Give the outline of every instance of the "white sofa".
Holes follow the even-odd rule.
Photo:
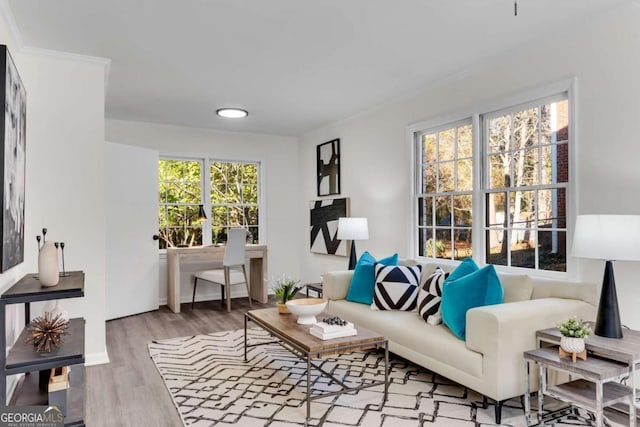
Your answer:
[[[390,311],[373,311],[368,305],[345,301],[353,271],[333,271],[323,274],[323,297],[329,300],[327,312],[382,334],[389,339],[389,351],[467,387],[495,401],[496,422],[500,423],[502,405],[505,400],[525,394],[526,388],[525,366],[523,356],[524,351],[537,348],[535,331],[553,326],[571,316],[587,320],[594,320],[597,304],[597,285],[535,278],[524,275],[499,274],[505,293],[505,303],[471,309],[466,313],[466,341],[460,340],[443,324],[435,326],[427,324],[416,312]],[[437,264],[423,264],[423,274],[431,274]],[[442,266],[445,271],[451,271],[451,267]],[[404,261],[400,264],[410,264],[416,262]]]

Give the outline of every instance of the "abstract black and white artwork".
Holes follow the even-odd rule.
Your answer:
[[[317,196],[340,195],[340,139],[335,139],[317,146]]]
[[[4,85],[0,84],[0,97],[5,107],[5,115],[0,115],[2,122],[2,146],[3,160],[0,164],[2,169],[3,183],[1,192],[2,202],[2,218],[1,225],[2,244],[1,271],[3,272],[24,261],[24,219],[25,197],[25,165],[26,143],[26,91],[8,50],[6,46],[0,44],[0,69],[4,74]]]
[[[342,241],[337,239],[338,223],[338,217],[349,217],[349,198],[333,199],[310,201],[310,249],[312,253],[328,254],[342,256],[346,257],[349,253],[349,241]]]

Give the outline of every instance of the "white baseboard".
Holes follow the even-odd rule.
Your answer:
[[[196,295],[196,302],[204,301],[219,300],[222,294],[218,291],[214,291],[212,292],[208,292],[204,294],[200,294]],[[246,289],[241,286],[237,286],[232,288],[232,298],[240,298],[247,297]],[[190,303],[192,300],[192,295],[181,295],[181,303]],[[167,299],[168,298],[164,297],[159,299],[159,306],[167,305]],[[273,291],[269,290],[267,295],[273,295]]]
[[[110,363],[109,357],[107,351],[103,351],[105,352],[100,352],[90,353],[86,355],[85,360],[85,366],[91,366]]]

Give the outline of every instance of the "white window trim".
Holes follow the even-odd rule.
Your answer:
[[[267,237],[266,214],[267,205],[266,198],[266,160],[254,158],[230,158],[213,156],[210,154],[199,154],[195,153],[191,154],[164,152],[159,153],[159,159],[198,161],[201,163],[201,183],[203,207],[205,211],[210,216],[212,206],[210,196],[206,197],[204,196],[210,193],[210,166],[205,168],[205,163],[209,166],[211,162],[252,163],[256,163],[258,167],[259,178],[258,183],[258,208],[259,212],[258,219],[259,222],[258,226],[260,239],[259,245],[267,245]],[[211,218],[208,219],[203,226],[203,239],[202,246],[207,246],[212,244],[211,233]],[[166,258],[166,249],[159,249],[160,258]]]
[[[496,271],[514,274],[523,274],[551,279],[578,280],[577,263],[571,252],[578,199],[576,183],[578,172],[577,115],[577,80],[573,77],[521,92],[514,95],[474,106],[464,111],[419,122],[407,126],[404,134],[409,147],[411,166],[408,170],[409,192],[411,210],[406,228],[409,234],[407,251],[412,257],[423,262],[436,262],[445,265],[458,265],[459,261],[418,257],[417,220],[417,192],[420,172],[417,167],[418,152],[416,139],[421,132],[459,122],[471,118],[473,129],[473,157],[474,165],[482,165],[481,134],[481,117],[523,105],[534,104],[539,100],[552,97],[566,91],[569,104],[569,182],[567,186],[567,237],[566,272],[559,272],[495,265]],[[482,167],[474,167],[473,186],[474,190],[473,205],[474,212],[480,212],[479,217],[474,219],[474,223],[485,224],[485,214],[481,197]],[[485,266],[484,227],[475,225],[472,229],[473,249],[473,258],[479,266]]]

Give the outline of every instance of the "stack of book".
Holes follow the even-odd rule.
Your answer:
[[[337,325],[330,325],[324,322],[320,322],[312,325],[310,329],[310,333],[316,337],[325,340],[345,337],[357,335],[357,331],[354,326],[352,322],[347,322],[347,324],[343,326]]]

